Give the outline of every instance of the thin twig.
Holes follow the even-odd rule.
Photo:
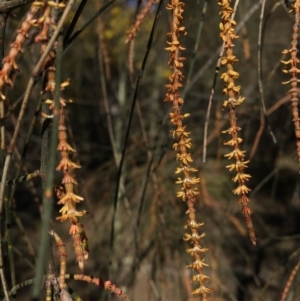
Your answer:
[[[13,10],[21,6],[23,6],[31,3],[35,1],[36,0],[12,0],[8,1],[1,1],[0,4],[0,12],[3,13],[11,12]]]
[[[138,211],[135,224],[134,233],[135,233],[134,237],[135,253],[133,265],[133,272],[136,270],[137,266],[137,262],[140,258],[138,240],[138,232],[140,224],[141,217],[144,206],[145,197],[147,189],[149,182],[149,178],[152,173],[154,158],[155,151],[157,146],[159,135],[157,133],[156,138],[152,149],[150,152],[150,157],[148,154],[148,162],[146,172],[140,192]],[[154,173],[155,179],[156,177]]]
[[[267,290],[269,286],[272,286],[274,278],[278,276],[279,273],[286,264],[294,258],[297,257],[299,257],[300,249],[299,247],[297,250],[292,253],[289,257],[285,259],[283,263],[277,269],[272,272],[269,278],[270,279],[267,279],[265,284],[261,290],[257,293],[255,300],[265,300],[265,298],[263,298],[263,295]]]
[[[68,48],[73,41],[87,28],[99,15],[103,12],[112,4],[117,0],[110,0],[104,4],[103,5],[85,24],[69,38],[69,40],[64,42],[64,51]]]
[[[5,301],[10,301],[8,290],[8,288],[4,272],[4,266],[2,250],[3,250],[2,243],[2,233],[0,233],[0,272],[1,284],[5,297]],[[0,213],[0,223],[2,223],[2,216]]]
[[[81,15],[84,8],[88,1],[86,0],[82,0],[71,22],[71,23],[68,28],[64,37],[64,43],[63,41],[64,49],[66,44],[66,43],[69,39],[72,34],[77,23]]]
[[[12,247],[13,243],[12,244],[11,225],[11,208],[9,204],[9,200],[7,196],[5,196],[4,206],[5,208],[5,234],[7,242],[8,263],[8,267],[10,274],[11,285],[13,286],[16,285],[16,281],[15,266],[13,251]],[[13,299],[15,299],[15,295],[14,294]]]
[[[102,93],[103,97],[103,101],[107,124],[108,132],[112,148],[115,164],[117,168],[119,168],[120,162],[120,154],[118,151],[115,137],[113,129],[113,124],[110,111],[107,92],[105,75],[104,68],[104,64],[102,48],[101,39],[101,30],[100,32],[101,24],[101,20],[99,20],[99,49],[98,54],[100,73],[100,80]],[[124,178],[125,177],[121,176],[120,182],[120,190],[121,194],[125,196],[124,199],[124,203],[128,214],[131,215],[131,211],[129,201],[126,195],[126,190],[124,182]]]
[[[207,9],[208,1],[209,0],[205,0],[203,4],[203,6],[200,19],[198,30],[194,47],[192,54],[192,59],[191,57],[189,68],[186,84],[182,93],[183,100],[185,98],[187,89],[186,88],[190,81],[191,77],[193,73],[194,68],[196,59],[196,54],[198,53],[199,49],[198,50],[202,31]]]
[[[8,226],[10,223],[11,218],[8,204],[8,200],[6,198],[5,203],[5,223],[6,227],[5,229],[8,242],[9,269],[11,273],[11,282],[15,285],[15,280],[14,265],[13,256],[11,248],[11,234]],[[6,27],[7,15],[1,12],[0,17],[0,55],[1,69],[2,67],[2,61],[4,57],[4,53],[5,33]],[[4,294],[7,301],[9,301],[8,289],[5,277],[4,268],[3,256],[2,252],[3,248],[2,245],[2,233],[0,229],[0,272],[1,282]],[[5,145],[5,123],[3,122],[0,126],[0,135],[1,143],[0,150],[1,168],[4,164],[5,150],[6,146]],[[4,118],[5,114],[4,105],[4,101],[2,98],[0,101],[0,119]],[[2,223],[2,211],[0,214],[0,226]],[[3,190],[3,198],[4,196],[4,188]]]
[[[193,86],[197,83],[199,79],[215,60],[220,52],[222,48],[222,46],[220,46],[211,56],[198,72],[195,74],[187,86],[186,90],[186,94],[190,91]],[[262,3],[263,0],[258,0],[258,2],[252,6],[242,20],[237,25],[236,29],[236,33],[240,32],[242,29],[252,16],[259,8]]]
[[[26,244],[30,255],[35,257],[36,253],[32,244],[30,240],[30,239],[26,233],[25,228],[23,225],[22,221],[18,215],[17,214],[15,210],[14,210],[12,214],[15,222],[17,226],[19,231],[20,237],[22,237]]]
[[[294,279],[300,267],[300,260],[293,269],[289,277],[282,293],[282,295],[280,301],[285,301]]]
[[[269,115],[273,114],[278,108],[287,102],[290,101],[291,97],[289,93],[288,95],[285,96],[279,100],[271,107],[267,110],[266,114]]]
[[[203,148],[203,163],[207,162],[206,161],[207,147],[207,137],[209,122],[212,103],[215,91],[215,88],[220,68],[221,62],[221,60],[223,56],[225,43],[223,42],[217,63],[215,70],[215,72],[209,100],[207,109],[205,122],[204,129]],[[235,16],[236,11],[239,4],[239,0],[235,1],[234,11],[231,19],[233,20]]]
[[[5,13],[1,13],[0,11],[0,62],[1,70],[3,66],[4,52],[5,40],[5,36],[7,20],[7,14]],[[2,168],[4,164],[5,152],[5,147],[6,149],[5,142],[5,122],[4,122],[0,124],[0,137],[1,141],[0,152],[0,164],[1,168]],[[3,119],[5,115],[4,99],[0,99],[0,119]]]
[[[46,185],[43,197],[43,205],[42,224],[40,244],[39,248],[35,274],[36,278],[33,285],[32,296],[32,300],[38,300],[41,285],[43,278],[44,269],[47,262],[47,254],[49,247],[49,237],[48,233],[50,229],[50,221],[52,216],[53,204],[53,191],[54,177],[56,158],[56,152],[58,137],[58,123],[60,94],[62,73],[62,57],[63,39],[61,34],[57,42],[56,68],[55,79],[55,88],[54,99],[53,118],[51,136],[49,156],[49,168],[46,180]],[[62,20],[66,15],[65,12],[68,7],[70,11],[72,1],[70,0],[59,22],[60,25]],[[56,36],[61,33],[61,26]],[[55,31],[49,43],[55,35],[56,31]]]
[[[35,111],[34,116],[31,121],[30,127],[27,134],[24,147],[23,149],[19,163],[19,165],[16,173],[15,178],[19,178],[21,171],[23,167],[27,152],[34,128],[36,124],[38,117],[40,113],[42,101],[41,103],[41,97],[40,100],[39,100]],[[16,188],[16,183],[13,183],[13,185],[12,189],[10,193],[9,204],[11,206],[14,196]]]
[[[260,139],[266,124],[267,124],[269,131],[273,141],[273,143],[277,143],[276,137],[271,129],[270,125],[268,122],[265,103],[264,97],[264,93],[262,81],[262,59],[263,41],[264,17],[265,6],[266,0],[263,0],[260,17],[260,19],[258,41],[257,45],[258,45],[257,57],[258,63],[258,84],[261,103],[261,120],[260,127],[256,136],[249,158],[251,159],[254,155],[257,149],[258,145]]]
[[[12,288],[9,292],[9,295],[12,295],[16,293],[17,291],[18,290],[24,287],[31,285],[34,281],[36,279],[29,279],[25,281],[19,284],[18,284]],[[2,299],[2,301],[7,301],[4,299]]]
[[[153,41],[154,35],[161,13],[163,0],[160,0],[155,17],[148,41],[147,48],[145,53],[140,71],[136,83],[136,85],[132,101],[127,128],[126,130],[125,139],[122,151],[122,154],[119,167],[117,176],[117,180],[114,198],[113,209],[113,216],[111,225],[110,244],[110,255],[112,259],[113,253],[114,240],[115,230],[115,221],[119,191],[121,175],[122,175],[122,168],[124,163],[127,144],[128,142],[131,126],[135,105],[137,98],[139,89],[143,76],[143,75]]]
[[[33,263],[27,258],[25,254],[20,251],[17,247],[14,246],[12,247],[15,254],[16,253],[23,261],[24,259],[25,264],[26,262],[27,264],[32,270],[33,272],[35,269],[35,267]]]

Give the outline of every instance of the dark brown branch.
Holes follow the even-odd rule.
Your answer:
[[[33,0],[12,0],[8,1],[0,0],[0,13],[6,13],[11,11],[21,6],[29,4],[35,1]]]

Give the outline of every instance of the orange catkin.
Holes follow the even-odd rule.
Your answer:
[[[180,185],[181,189],[177,193],[177,197],[180,197],[187,205],[188,209],[186,213],[188,216],[188,220],[184,228],[188,231],[184,235],[184,240],[189,242],[192,246],[186,250],[193,258],[194,262],[186,267],[193,270],[195,274],[192,277],[192,281],[198,284],[197,288],[193,290],[193,295],[199,295],[204,296],[212,291],[211,289],[206,287],[205,282],[210,278],[203,273],[203,267],[208,265],[204,262],[205,258],[203,255],[208,249],[201,246],[199,241],[206,235],[203,233],[199,234],[199,229],[204,225],[196,221],[194,204],[197,202],[196,197],[199,193],[198,188],[195,186],[201,181],[197,176],[193,176],[198,170],[192,166],[193,159],[189,151],[192,146],[190,135],[182,121],[190,114],[181,114],[181,107],[184,102],[180,94],[180,90],[183,86],[182,82],[183,78],[182,69],[184,65],[185,57],[181,56],[181,52],[186,49],[179,40],[179,36],[187,34],[185,28],[182,24],[184,8],[184,2],[177,0],[173,0],[167,5],[167,9],[172,11],[172,25],[170,33],[168,33],[168,47],[165,49],[170,52],[169,61],[168,63],[172,70],[172,74],[169,78],[169,84],[166,85],[167,91],[164,102],[171,102],[172,106],[172,111],[170,114],[170,121],[174,124],[173,137],[176,141],[173,146],[176,152],[176,159],[178,166],[175,173],[182,176],[177,179],[176,183]]]
[[[244,216],[251,241],[255,246],[256,242],[256,239],[251,216],[252,211],[248,207],[249,198],[247,196],[250,190],[245,184],[251,176],[243,172],[248,166],[249,160],[244,160],[245,156],[245,151],[240,150],[239,144],[241,144],[243,140],[237,135],[241,128],[237,126],[237,122],[235,107],[243,103],[244,97],[239,96],[241,87],[235,84],[235,80],[239,78],[239,73],[235,71],[233,66],[238,60],[233,51],[234,45],[233,40],[239,37],[235,33],[236,22],[231,18],[234,11],[230,4],[231,0],[221,0],[217,2],[221,8],[220,13],[221,17],[220,30],[220,36],[224,43],[225,54],[221,59],[221,65],[227,67],[227,71],[222,74],[221,78],[224,82],[224,86],[223,93],[228,96],[228,99],[224,101],[223,106],[229,108],[229,114],[230,128],[222,132],[231,136],[231,139],[223,144],[232,147],[232,151],[225,155],[228,159],[234,159],[234,163],[225,166],[231,171],[236,171],[236,176],[232,179],[238,186],[233,191],[233,193],[240,196],[239,202],[242,206],[242,212]]]

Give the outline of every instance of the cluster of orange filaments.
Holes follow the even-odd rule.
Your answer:
[[[61,156],[61,160],[56,168],[57,171],[63,172],[62,187],[57,188],[57,196],[59,199],[58,204],[63,206],[60,210],[61,216],[57,217],[57,220],[64,221],[69,220],[71,224],[69,232],[72,236],[77,260],[80,269],[83,270],[84,266],[84,261],[88,259],[88,249],[87,238],[82,224],[80,218],[86,214],[85,210],[81,211],[77,211],[76,204],[84,200],[83,198],[75,193],[75,188],[78,184],[75,178],[75,169],[80,168],[80,165],[72,161],[70,154],[75,152],[75,149],[71,147],[67,140],[67,131],[65,123],[64,107],[65,103],[63,99],[60,99],[58,134],[58,139],[59,141],[57,149]],[[51,77],[47,78],[53,82],[46,84],[47,86],[53,94],[55,89],[55,72],[55,68],[51,67]],[[51,98],[45,101],[50,104],[50,108],[53,108],[53,102]],[[69,82],[61,83],[61,89],[63,89]]]
[[[298,161],[300,165],[300,122],[298,108],[298,80],[297,76],[300,71],[296,65],[300,62],[297,56],[298,48],[297,48],[300,17],[300,0],[296,0],[292,7],[295,14],[295,19],[293,27],[293,32],[292,37],[291,48],[282,52],[285,54],[290,53],[291,58],[287,61],[281,61],[285,65],[291,65],[289,70],[284,69],[283,71],[290,74],[292,78],[288,81],[282,83],[284,84],[290,84],[291,88],[289,91],[291,98],[291,102],[293,119],[295,131],[297,149]]]
[[[124,300],[128,301],[130,300],[129,298],[123,291],[110,281],[105,281],[100,278],[93,277],[93,276],[86,275],[80,274],[82,275],[76,274],[69,277],[75,280],[84,281],[86,282],[95,284],[97,286],[102,287],[106,290],[107,290],[116,295],[124,299]]]
[[[72,161],[69,154],[76,151],[68,144],[63,107],[61,106],[59,117],[59,132],[58,136],[59,140],[58,148],[57,148],[61,155],[61,160],[56,169],[63,172],[63,176],[62,183],[65,191],[58,190],[59,204],[64,205],[60,210],[61,216],[56,219],[63,221],[69,220],[71,224],[69,233],[72,235],[75,251],[78,263],[81,270],[84,268],[84,261],[88,259],[88,251],[87,238],[82,224],[79,219],[86,214],[86,211],[76,211],[76,204],[84,200],[83,198],[75,193],[74,190],[75,186],[78,185],[74,175],[74,170],[81,166]]]
[[[235,86],[235,80],[239,78],[239,73],[234,70],[233,66],[238,60],[233,53],[234,43],[233,45],[233,40],[239,37],[235,33],[235,28],[236,22],[231,18],[234,11],[230,4],[231,0],[219,0],[218,3],[221,8],[220,15],[221,13],[220,36],[224,43],[225,55],[221,60],[221,65],[227,66],[227,71],[222,74],[221,78],[224,82],[224,86],[223,93],[227,95],[228,99],[224,101],[224,107],[229,107],[229,117],[231,128],[222,132],[230,135],[231,139],[223,144],[232,147],[234,150],[224,156],[230,159],[234,158],[235,162],[226,166],[231,171],[236,170],[236,175],[232,180],[239,185],[233,191],[233,193],[240,196],[239,202],[242,206],[242,212],[245,218],[251,240],[253,244],[256,244],[256,240],[251,217],[251,211],[248,207],[249,198],[247,196],[250,190],[245,184],[251,176],[248,174],[244,173],[244,169],[248,167],[249,161],[244,161],[245,155],[245,151],[240,150],[239,144],[241,144],[242,140],[238,135],[239,127],[237,126],[236,119],[235,107],[243,103],[244,97],[240,97],[240,86]]]
[[[58,145],[57,149],[60,154],[61,158],[56,170],[63,172],[62,186],[57,191],[57,195],[59,199],[58,204],[63,206],[60,210],[61,216],[57,217],[57,220],[64,221],[69,220],[71,224],[69,232],[72,235],[77,261],[80,268],[82,271],[84,267],[84,261],[88,259],[88,251],[87,238],[82,224],[80,218],[86,214],[86,211],[76,211],[76,204],[84,200],[83,198],[74,192],[75,188],[78,184],[75,178],[75,169],[80,168],[80,165],[72,161],[70,154],[75,152],[75,149],[70,146],[68,142],[67,131],[65,123],[65,115],[64,111],[65,101],[60,98],[59,108],[57,112],[59,117],[58,132]],[[52,1],[48,1],[44,7],[42,16],[36,21],[36,25],[41,27],[40,33],[35,39],[36,42],[41,42],[42,52],[46,46],[50,34],[49,32],[50,28],[56,28],[51,19],[51,9],[64,9],[65,5],[64,3],[56,3]],[[54,65],[56,54],[54,48],[48,56],[44,64],[45,82],[43,93],[47,95],[46,103],[50,104],[50,110],[54,110],[54,98],[56,83],[56,69]],[[62,90],[69,85],[69,81],[66,81],[60,84],[60,89]],[[63,286],[63,275],[61,278],[61,289]],[[44,114],[44,117],[49,118],[50,116]]]
[[[28,32],[31,27],[35,22],[35,17],[40,7],[39,3],[34,2],[31,7],[24,20],[20,28],[17,32],[16,37],[14,41],[10,46],[10,50],[7,56],[3,60],[3,66],[0,72],[0,91],[2,91],[5,84],[12,86],[12,82],[9,76],[12,70],[18,70],[18,66],[16,63],[16,58],[19,53],[22,52],[22,47],[24,42],[28,36]],[[2,92],[0,92],[0,97],[3,101],[5,98]]]
[[[168,4],[167,9],[171,10],[173,15],[171,31],[168,35],[170,39],[167,43],[170,45],[165,49],[170,52],[169,65],[172,68],[173,72],[169,79],[170,83],[166,85],[167,90],[166,97],[164,101],[172,103],[173,110],[170,114],[171,121],[175,126],[172,137],[178,141],[173,146],[176,152],[176,158],[179,165],[175,174],[181,174],[183,178],[178,178],[176,183],[181,185],[181,189],[177,194],[187,205],[188,209],[186,212],[188,215],[188,221],[184,228],[190,232],[185,233],[184,240],[190,242],[192,247],[186,250],[193,257],[194,262],[187,266],[197,273],[192,277],[192,281],[196,282],[199,286],[193,291],[193,295],[204,295],[211,292],[211,289],[206,287],[205,283],[209,277],[203,274],[203,267],[208,265],[204,261],[203,253],[208,249],[201,247],[200,240],[204,237],[205,233],[199,234],[198,229],[204,225],[196,221],[194,204],[196,203],[196,197],[199,193],[196,186],[201,180],[197,177],[191,175],[198,170],[191,166],[193,160],[188,150],[192,147],[190,133],[186,131],[186,126],[183,125],[183,119],[189,116],[189,114],[181,114],[181,107],[184,102],[180,95],[180,89],[182,86],[183,75],[181,70],[184,64],[185,58],[180,56],[180,52],[186,49],[181,44],[179,40],[179,35],[186,35],[185,27],[182,24],[184,8],[184,3],[179,0],[173,0]]]

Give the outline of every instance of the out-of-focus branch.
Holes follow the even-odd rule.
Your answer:
[[[4,13],[9,12],[21,6],[29,4],[35,1],[33,0],[17,0],[3,1],[4,0],[0,1],[0,13]]]

